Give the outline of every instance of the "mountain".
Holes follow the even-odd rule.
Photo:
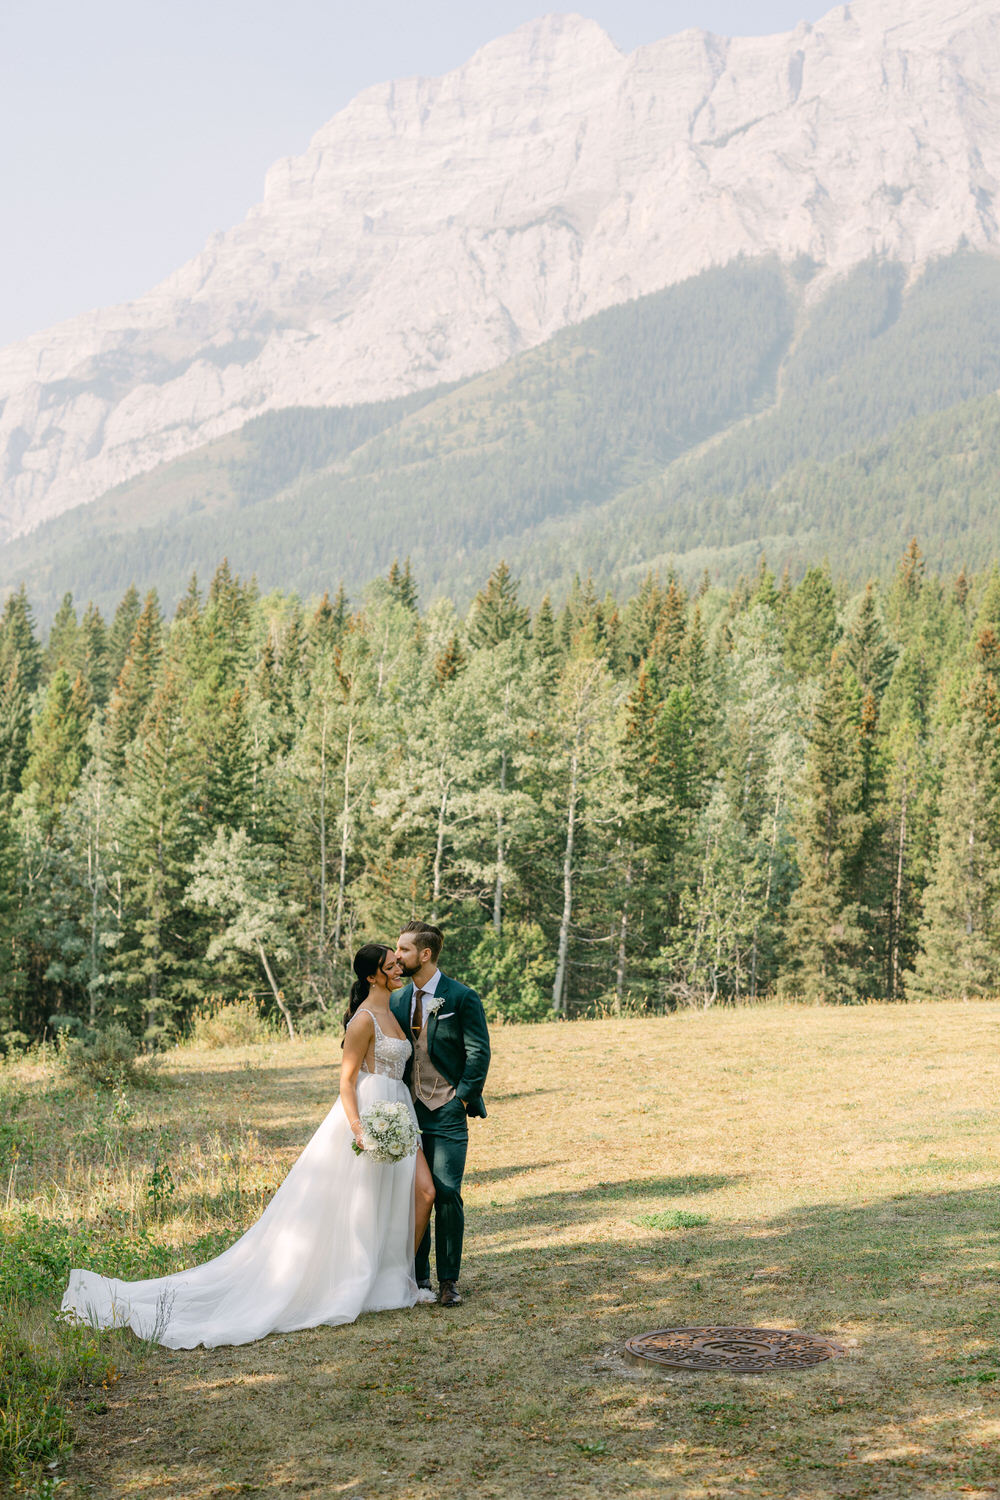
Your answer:
[[[129,583],[158,588],[168,608],[183,592],[192,571],[207,577],[224,554],[240,574],[309,595],[344,584],[355,595],[396,556],[410,556],[425,597],[447,592],[464,603],[503,554],[532,598],[566,587],[577,570],[627,594],[650,565],[672,566],[693,582],[705,568],[728,582],[766,551],[772,567],[796,569],[828,552],[842,574],[859,579],[890,567],[915,532],[931,563],[979,567],[993,558],[1000,529],[1000,257],[965,251],[931,263],[914,282],[898,262],[870,259],[812,300],[809,267],[791,272],[776,260],[738,262],[596,315],[486,374],[393,401],[339,409],[297,408],[271,413],[43,525],[0,550],[0,594],[24,580],[41,619],[50,619],[65,591],[112,609]]]
[[[0,537],[16,534],[239,429],[254,417],[288,408],[373,405],[496,368],[600,311],[658,291],[741,256],[816,267],[811,296],[875,253],[910,271],[961,246],[985,250],[997,245],[996,197],[1000,158],[1000,0],[857,0],[781,37],[724,39],[694,29],[623,55],[596,24],[577,16],[547,16],[490,45],[445,78],[398,81],[365,91],[318,132],[305,153],[271,168],[262,201],[241,225],[214,237],[199,256],[138,301],[72,320],[0,352]]]

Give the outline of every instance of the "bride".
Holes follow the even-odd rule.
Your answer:
[[[403,983],[401,967],[390,947],[369,943],[357,952],[345,1032],[339,1096],[258,1221],[227,1251],[205,1264],[165,1277],[128,1283],[80,1269],[72,1269],[62,1311],[94,1327],[129,1326],[139,1335],[173,1348],[244,1344],[272,1332],[351,1322],[362,1312],[407,1307],[434,1296],[418,1289],[414,1277],[414,1253],[426,1230],[435,1193],[423,1151],[394,1163],[379,1163],[352,1148],[363,1145],[361,1117],[378,1100],[402,1101],[417,1124],[409,1093],[401,1079],[412,1048],[390,1012],[390,994]]]

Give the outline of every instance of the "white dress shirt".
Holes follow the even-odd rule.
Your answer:
[[[411,1028],[414,1017],[416,1006],[416,997],[418,988],[422,990],[425,1000],[434,995],[441,976],[440,970],[436,968],[429,980],[422,986],[417,986],[415,982],[411,999],[411,1010],[410,1014]]]

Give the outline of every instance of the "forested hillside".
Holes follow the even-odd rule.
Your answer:
[[[1000,571],[937,577],[911,542],[887,587],[850,588],[813,565],[796,586],[761,566],[729,590],[650,575],[630,598],[599,597],[588,583],[529,613],[508,568],[498,565],[463,616],[445,599],[421,609],[414,573],[396,564],[353,605],[342,593],[305,608],[293,594],[264,594],[221,565],[204,594],[193,581],[168,620],[153,593],[126,592],[110,620],[65,598],[43,645],[24,591],[9,597],[0,620],[0,1039],[11,1048],[59,1027],[86,1032],[116,1020],[152,1045],[183,1029],[207,996],[251,993],[293,1029],[338,1024],[354,946],[372,937],[389,938],[416,912],[448,929],[447,966],[476,982],[494,1019],[701,1005],[778,993],[829,1000],[989,994],[1000,991]]]
[[[931,266],[908,290],[899,265],[869,261],[817,300],[809,298],[811,266],[737,263],[600,315],[488,374],[449,389],[370,407],[278,412],[63,517],[0,552],[0,588],[26,581],[40,620],[49,621],[66,589],[109,610],[130,582],[155,587],[172,607],[193,570],[207,576],[221,554],[262,585],[319,595],[333,578],[355,592],[400,553],[408,553],[430,588],[468,602],[502,550],[520,575],[527,599],[570,586],[574,572],[592,572],[599,588],[635,589],[652,561],[693,583],[705,567],[721,583],[733,583],[764,548],[779,571],[788,563],[796,576],[823,552],[854,582],[873,568],[887,575],[906,535],[917,531],[934,565],[983,567],[1000,519],[991,492],[993,394],[1000,386],[1000,259],[963,253]]]

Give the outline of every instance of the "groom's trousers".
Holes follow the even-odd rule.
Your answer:
[[[456,1097],[436,1110],[430,1110],[418,1099],[414,1101],[418,1124],[422,1133],[422,1144],[435,1187],[435,1201],[433,1215],[436,1270],[438,1281],[459,1280],[464,1230],[464,1211],[461,1189],[468,1148],[468,1122],[463,1102]],[[415,1273],[418,1281],[430,1280],[431,1231],[429,1226],[415,1256]]]

